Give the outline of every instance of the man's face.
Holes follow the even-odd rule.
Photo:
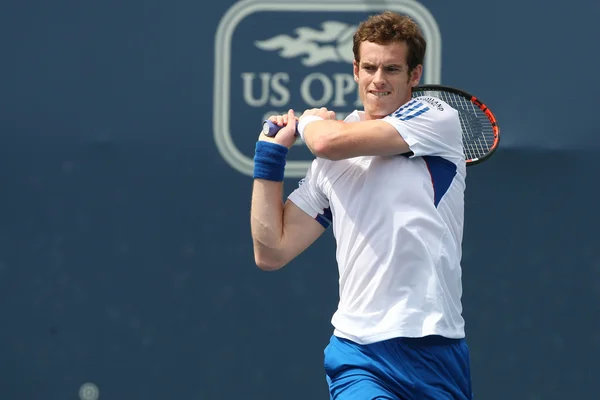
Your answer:
[[[398,42],[382,45],[366,41],[360,44],[360,65],[354,60],[354,77],[358,84],[359,95],[364,107],[366,119],[377,119],[389,115],[411,99],[411,88],[417,85],[420,79],[422,71],[422,65],[417,66],[409,75],[407,57],[408,48],[406,42]]]

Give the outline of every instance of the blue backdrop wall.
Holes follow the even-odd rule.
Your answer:
[[[489,162],[468,170],[464,248],[464,303],[477,399],[554,400],[596,398],[600,347],[600,266],[597,204],[600,145],[596,116],[598,103],[592,95],[599,90],[596,22],[600,4],[581,0],[538,2],[527,0],[495,2],[382,1],[219,1],[23,1],[7,0],[0,13],[0,377],[1,400],[62,399],[121,399],[328,399],[321,358],[331,332],[330,318],[337,302],[337,272],[331,231],[283,270],[266,274],[253,265],[249,223],[252,151],[262,117],[268,113],[326,105],[342,116],[357,107],[348,53],[349,31],[368,15],[388,8],[411,15],[422,25],[429,43],[424,81],[459,86],[481,97],[497,113],[503,137],[500,150]],[[292,151],[285,184],[286,194],[293,190],[311,157],[301,144]]]

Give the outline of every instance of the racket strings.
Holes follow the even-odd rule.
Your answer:
[[[448,92],[441,90],[420,90],[413,93],[413,97],[424,96],[429,96],[439,98],[458,111],[462,132],[463,149],[467,160],[481,158],[490,152],[495,141],[495,133],[488,117],[483,110],[469,99],[461,95],[452,92]]]
[[[487,117],[483,111],[473,103],[462,96],[458,96],[454,94],[450,94],[446,102],[454,108],[458,110],[459,114],[459,118],[463,132],[463,143],[466,148],[466,157],[469,159],[483,157],[491,148],[490,144],[485,139],[484,124],[478,119],[483,116],[487,122]],[[475,116],[477,123],[472,121],[471,116]]]

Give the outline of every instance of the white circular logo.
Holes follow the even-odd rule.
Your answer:
[[[97,386],[95,384],[91,383],[85,383],[80,387],[79,392],[79,396],[81,400],[97,400],[99,397],[99,390]]]

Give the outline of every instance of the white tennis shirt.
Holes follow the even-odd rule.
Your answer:
[[[393,125],[408,144],[413,154],[392,156],[365,156],[336,161],[316,158],[297,188],[288,196],[291,201],[326,227],[332,224],[337,246],[336,255],[339,272],[339,304],[331,320],[335,335],[362,344],[366,344],[396,337],[419,337],[435,334],[459,339],[465,335],[461,299],[462,293],[461,266],[466,166],[462,146],[461,128],[457,111],[441,100],[428,97],[420,97],[411,100],[383,120]],[[363,118],[363,112],[355,111],[344,120],[350,124]]]

